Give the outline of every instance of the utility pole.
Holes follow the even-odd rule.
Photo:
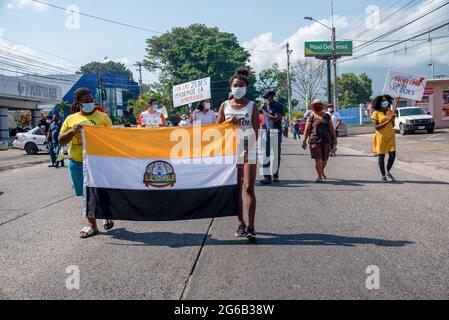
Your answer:
[[[290,64],[290,56],[292,52],[290,49],[290,47],[289,43],[286,44],[287,56],[287,78],[288,102],[289,116],[289,120],[290,124],[292,120],[292,87],[291,83]]]
[[[332,45],[333,67],[334,79],[333,88],[333,92],[334,100],[333,98],[334,109],[336,113],[339,108],[338,97],[337,72],[337,42],[336,29],[334,25],[334,9],[333,0],[331,3],[332,26]]]
[[[328,98],[328,102],[329,104],[333,103],[332,78],[332,74],[331,59],[327,58],[326,57],[327,69],[327,84]]]
[[[137,69],[139,73],[139,78],[140,94],[142,94],[143,93],[143,89],[142,85],[143,87],[142,72],[142,66],[143,66],[142,62],[138,62],[133,66],[135,66],[139,69]]]

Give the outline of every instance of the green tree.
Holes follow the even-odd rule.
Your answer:
[[[239,45],[237,38],[234,34],[222,32],[217,27],[208,27],[202,24],[194,24],[187,27],[177,27],[162,35],[147,40],[146,58],[144,62],[145,68],[152,72],[160,70],[160,79],[157,85],[158,91],[171,100],[172,96],[172,86],[210,76],[212,80],[212,99],[215,106],[227,98],[230,90],[228,81],[238,67],[247,65],[250,55],[246,50]],[[249,94],[252,99],[256,93],[253,87]],[[251,83],[256,83],[254,76]]]
[[[339,103],[341,107],[357,106],[362,103],[364,103],[370,99],[373,93],[372,86],[372,81],[366,73],[363,73],[358,76],[353,73],[346,73],[337,78],[337,81],[339,89]]]
[[[85,65],[81,67],[79,72],[77,73],[107,73],[127,75],[130,79],[133,79],[133,75],[132,71],[127,68],[125,64],[119,62],[109,61],[104,63],[98,62],[92,62]]]
[[[279,102],[285,106],[287,106],[288,102],[288,93],[287,74],[287,70],[280,69],[278,64],[276,63],[269,68],[264,70],[259,73],[256,87],[258,91],[262,94],[268,90],[272,90],[276,91]]]

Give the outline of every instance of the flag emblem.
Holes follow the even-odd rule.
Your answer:
[[[156,188],[169,188],[167,187],[173,188],[176,183],[176,175],[173,166],[169,163],[165,161],[156,161],[149,164],[146,169],[146,172],[144,176],[144,183],[147,188],[153,187]]]

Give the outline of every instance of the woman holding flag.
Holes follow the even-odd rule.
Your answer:
[[[112,126],[112,121],[106,114],[95,109],[94,99],[89,89],[85,88],[80,88],[74,94],[74,102],[72,106],[72,115],[66,119],[62,126],[59,137],[59,142],[62,146],[70,144],[69,153],[70,159],[68,165],[70,174],[75,191],[76,196],[83,197],[84,193],[83,158],[83,143],[81,133],[83,126]],[[84,239],[97,235],[98,231],[96,220],[88,218],[89,226],[81,230],[80,237]],[[114,227],[114,222],[110,220],[103,220],[104,230],[109,231]],[[87,219],[86,212],[83,213]],[[85,211],[85,206],[83,210]]]
[[[235,235],[239,238],[246,238],[255,243],[257,237],[255,227],[256,203],[255,184],[257,173],[257,144],[258,132],[260,125],[258,105],[246,97],[250,83],[250,71],[246,68],[238,68],[230,81],[231,89],[233,98],[223,103],[220,108],[218,118],[218,123],[233,123],[240,126],[243,141],[245,148],[244,164],[239,162],[238,167],[238,178],[239,192],[238,199],[239,209],[238,214],[239,226]],[[249,219],[249,223],[246,227],[243,211],[243,199],[242,194],[243,190],[246,194],[246,203]]]

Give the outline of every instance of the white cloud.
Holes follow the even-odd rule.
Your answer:
[[[244,42],[243,46],[251,52],[251,64],[257,72],[269,67],[276,62],[282,67],[286,68],[286,56],[285,49],[280,48],[288,41],[293,51],[292,61],[304,58],[304,41],[325,40],[330,40],[330,30],[315,22],[305,27],[298,29],[294,34],[280,42],[274,41],[272,32],[264,33],[251,40]],[[427,0],[416,7],[406,10],[402,10],[400,14],[383,22],[378,28],[367,29],[366,20],[368,16],[363,16],[358,20],[351,21],[345,16],[334,16],[334,22],[338,35],[342,35],[342,39],[369,40],[396,28],[404,25],[445,2],[444,0]],[[404,49],[406,45],[402,44],[369,56],[341,64],[340,67],[349,66],[395,68],[409,68],[419,66],[424,66],[431,61],[430,43],[424,41],[407,43],[407,55]],[[384,39],[393,41],[407,39],[427,30],[433,26],[437,26],[446,22],[449,11],[449,5],[437,11]],[[449,38],[433,39],[433,57],[438,63],[449,64]],[[394,42],[379,42],[354,53],[355,57],[390,45]],[[432,33],[432,37],[447,34],[448,27]],[[381,10],[380,18],[387,16],[399,8],[391,8],[388,13]],[[331,25],[330,20],[319,20],[326,25]],[[363,42],[355,42],[354,47],[360,46]],[[419,38],[425,40],[427,34]]]
[[[36,2],[29,0],[11,0],[6,6],[6,8],[10,10],[13,9],[20,9],[26,7],[31,7],[38,11],[45,11],[47,7],[42,3]],[[46,1],[41,1],[44,2]]]

